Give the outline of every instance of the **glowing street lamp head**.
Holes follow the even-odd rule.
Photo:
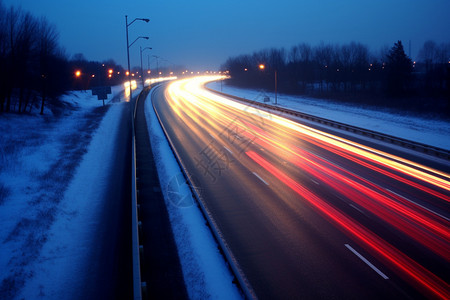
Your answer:
[[[126,76],[129,76],[130,72],[128,71],[126,71]]]
[[[78,77],[82,76],[81,75],[81,71],[80,70],[76,70],[75,72],[75,76]]]
[[[259,67],[260,70],[264,70],[265,69],[265,65],[264,64],[260,64]]]
[[[112,68],[111,70],[110,68],[108,71],[109,74],[112,74],[113,72]]]

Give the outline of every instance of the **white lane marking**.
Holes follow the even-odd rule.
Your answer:
[[[362,210],[350,203],[349,202],[349,206],[350,206],[361,213],[365,215],[365,214]]]
[[[230,149],[225,146],[224,147],[229,153],[233,155],[233,153]]]
[[[448,221],[450,221],[450,219],[428,208],[414,201],[402,196],[399,194],[389,189],[385,189],[388,191],[412,203],[413,203],[418,206],[440,217]]]
[[[260,177],[257,173],[253,172],[252,173],[264,183],[267,185],[269,185],[265,180]]]
[[[389,279],[389,277],[382,272],[370,262],[364,257],[354,249],[348,244],[345,244],[346,247],[354,254],[364,262],[377,273],[384,279]]]
[[[311,181],[317,185],[320,185],[320,183],[312,179],[310,179]]]

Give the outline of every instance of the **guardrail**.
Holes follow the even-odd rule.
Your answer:
[[[140,262],[140,253],[139,230],[139,226],[137,196],[136,164],[136,146],[135,123],[135,118],[136,114],[137,104],[141,96],[147,92],[148,92],[149,87],[147,87],[147,90],[145,89],[138,95],[133,103],[131,98],[132,107],[131,108],[132,138],[132,171],[131,169],[132,177],[132,245],[132,260],[133,282],[133,299],[137,300],[141,300],[142,298],[143,291],[145,291],[146,283],[141,281]]]
[[[366,129],[319,117],[293,110],[251,100],[231,95],[209,88],[205,86],[205,88],[211,92],[227,97],[272,110],[297,117],[332,127],[368,137],[386,142],[433,156],[441,158],[446,160],[450,160],[450,150],[448,150],[401,138]]]
[[[173,145],[172,141],[166,130],[154,105],[153,100],[152,103],[153,109],[158,119],[158,121],[168,141],[170,147],[185,178],[189,184],[190,189],[193,194],[196,201],[199,205],[203,215],[205,218],[213,234],[215,239],[218,243],[221,250],[237,281],[242,291],[247,299],[257,299],[256,295],[238,264],[222,235],[210,213],[204,204],[193,183],[190,179],[188,172],[179,158],[178,152]]]

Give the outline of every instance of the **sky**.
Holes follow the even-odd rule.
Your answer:
[[[433,40],[438,43],[450,43],[450,0],[279,0],[275,1],[259,0],[81,0],[74,1],[47,0],[0,0],[6,6],[20,7],[38,17],[44,16],[55,25],[60,35],[60,44],[65,48],[68,55],[83,53],[88,60],[102,61],[112,59],[126,68],[126,36],[125,15],[129,16],[129,23],[136,18],[150,18],[150,23],[137,21],[128,27],[130,43],[140,36],[148,36],[149,40],[139,39],[130,49],[131,66],[140,65],[140,46],[154,48],[143,52],[144,66],[156,67],[156,55],[160,66],[183,65],[194,71],[217,70],[229,57],[274,47],[289,49],[295,45],[305,42],[314,46],[322,42],[343,44],[354,41],[366,44],[375,54],[384,46],[391,47],[396,41],[401,40],[412,59],[416,59],[420,49],[426,40]],[[408,46],[411,41],[411,54]]]

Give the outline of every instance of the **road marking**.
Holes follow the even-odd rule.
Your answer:
[[[349,202],[349,206],[350,206],[361,213],[365,215],[365,214],[362,210],[350,203]]]
[[[420,207],[442,218],[448,221],[450,221],[450,219],[428,208],[414,201],[402,196],[399,194],[389,189],[385,189],[388,191],[410,202],[415,204]]]
[[[225,146],[224,147],[229,153],[233,155],[233,153],[230,149]]]
[[[254,175],[258,178],[264,183],[267,185],[269,185],[265,180],[260,177],[257,173],[253,172]]]
[[[320,185],[320,183],[312,179],[310,179],[311,181],[317,185]]]
[[[345,244],[346,247],[354,254],[364,262],[377,273],[384,279],[389,279],[389,277],[382,272],[359,253],[348,244]]]

